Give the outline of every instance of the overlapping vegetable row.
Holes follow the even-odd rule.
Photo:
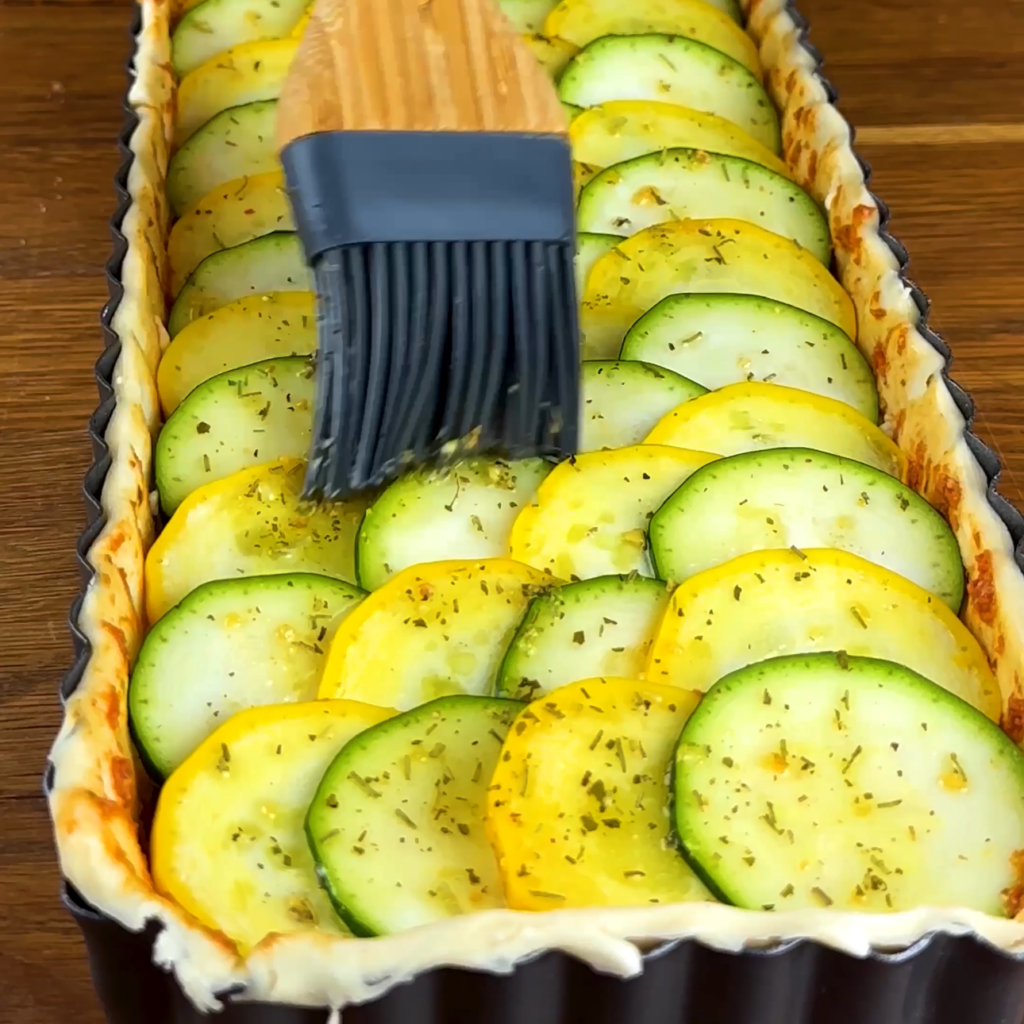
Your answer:
[[[532,910],[720,899],[750,909],[824,907],[886,911],[939,902],[1004,913],[1024,838],[1024,757],[999,730],[999,690],[978,643],[958,618],[964,575],[957,544],[945,520],[905,483],[906,459],[879,427],[875,381],[857,346],[854,306],[831,272],[828,221],[779,159],[780,126],[735,0],[502,0],[505,11],[552,74],[566,108],[576,169],[583,404],[582,453],[562,464],[479,458],[445,470],[411,472],[378,495],[311,508],[299,500],[314,399],[315,304],[273,147],[275,102],[304,24],[306,0],[202,0],[182,16],[171,43],[179,82],[176,148],[168,174],[172,308],[158,385],[167,421],[156,444],[156,485],[169,521],[146,559],[148,632],[128,696],[137,746],[163,787],[150,841],[154,881],[163,891],[247,950],[271,933],[314,928],[372,936],[492,906]]]

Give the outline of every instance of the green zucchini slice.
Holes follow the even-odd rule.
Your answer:
[[[142,646],[131,677],[128,702],[133,733],[149,766],[160,776],[168,776],[207,736],[239,710],[258,705],[314,700],[328,647],[341,620],[366,596],[358,588],[339,580],[311,574],[290,574],[209,582],[195,590],[151,628]]]
[[[590,270],[597,260],[622,240],[621,235],[580,232],[576,237],[575,271],[577,295],[580,299],[584,293],[587,278]]]
[[[401,570],[425,561],[490,558],[507,555],[511,525],[521,509],[532,499],[539,485],[553,467],[542,459],[507,461],[483,458],[466,460],[448,468],[413,470],[391,484],[367,511],[357,541],[357,568],[361,586],[374,591]]]
[[[287,37],[306,11],[310,0],[205,0],[186,12],[175,28],[171,38],[171,59],[174,72],[180,78],[222,52],[244,43]]]
[[[170,160],[167,176],[167,195],[175,215],[179,216],[218,186],[226,182],[252,175],[279,170],[274,138],[277,107],[277,100],[264,100],[230,108],[219,113],[194,132]]]
[[[309,808],[306,824],[307,837],[325,887],[341,918],[359,936],[382,935],[472,912],[505,906],[496,861],[482,826],[486,794],[508,728],[522,707],[519,702],[483,697],[452,696],[436,700],[372,728],[348,743],[327,770]]]
[[[557,0],[498,0],[500,8],[505,16],[515,29],[522,33],[541,33],[546,16],[557,5]]]
[[[601,676],[642,679],[655,632],[669,602],[670,591],[664,582],[632,574],[624,576],[603,576],[561,587],[533,600],[507,652],[498,676],[497,691],[500,695],[530,701],[573,681]]]
[[[672,220],[727,217],[748,221],[798,243],[827,265],[832,251],[828,223],[815,201],[792,180],[758,163],[738,157],[692,149],[679,148],[647,154],[604,169],[585,185],[578,200],[577,231],[630,235],[658,223]]]
[[[669,368],[713,390],[746,380],[779,384],[843,401],[874,423],[878,418],[878,395],[872,370],[853,342],[839,327],[813,314],[783,302],[751,294],[697,293],[668,295],[645,314],[628,330],[621,348],[621,358],[641,360]]]
[[[173,338],[187,325],[240,298],[270,293],[312,291],[313,283],[302,246],[296,233],[288,232],[272,232],[231,248],[208,255],[191,274],[174,303],[168,318],[168,333]]]
[[[845,550],[898,573],[943,600],[954,611],[959,610],[964,590],[964,572],[957,540],[944,518],[910,487],[874,467],[839,456],[805,448],[779,448],[725,457],[697,471],[676,490],[653,516],[649,531],[652,558],[659,577],[679,581],[749,552],[780,548],[835,548]]]
[[[154,448],[154,475],[163,510],[169,514],[196,488],[224,478],[242,469],[284,457],[303,458],[308,451],[315,395],[314,364],[311,358],[298,357],[260,362],[215,376],[192,391],[166,422]]]
[[[579,451],[584,452],[639,444],[661,418],[681,403],[705,393],[707,389],[671,371],[646,363],[634,361],[594,360],[583,362],[581,368],[581,433]]]
[[[672,103],[720,116],[732,122],[776,154],[780,152],[781,136],[778,118],[770,99],[755,75],[740,63],[711,47],[692,39],[672,35],[651,34],[631,36],[608,36],[594,40],[575,55],[561,75],[558,85],[560,99],[583,108],[612,100],[654,100]]]
[[[682,730],[675,758],[674,819],[687,858],[719,897],[742,908],[769,910],[820,908],[880,912],[908,910],[923,906],[956,906],[1004,916],[1003,892],[1019,881],[1014,863],[1024,842],[1024,755],[994,723],[938,686],[894,663],[845,655],[841,652],[776,658],[733,673],[714,685]]]

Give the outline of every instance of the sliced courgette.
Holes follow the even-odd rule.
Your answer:
[[[168,318],[168,332],[172,338],[189,324],[240,298],[276,292],[306,292],[312,290],[313,282],[298,235],[292,232],[273,232],[228,249],[208,255],[192,273],[176,298]]]
[[[807,392],[774,384],[746,383],[730,385],[681,405],[665,416],[646,438],[645,443],[697,448],[724,456],[773,448],[810,448],[855,460],[904,480],[906,475],[906,457],[881,429],[844,403]]]
[[[169,778],[161,791],[150,838],[150,860],[154,886],[200,921],[234,940],[243,956],[267,935],[319,930],[335,934],[348,934],[318,883],[315,865],[304,832],[305,813],[326,767],[351,738],[395,713],[385,709],[343,701],[265,706],[241,711],[211,735]]]
[[[513,525],[510,541],[511,557],[568,581],[635,571],[650,577],[654,575],[647,549],[647,529],[653,513],[687,477],[717,457],[702,451],[690,451],[658,445],[643,445],[580,455],[558,465],[539,487],[536,497],[523,509]]]
[[[728,217],[753,223],[795,242],[827,266],[832,249],[828,223],[815,201],[788,177],[746,159],[693,149],[668,149],[637,157],[601,171],[584,186],[579,198],[576,218],[578,231],[630,235],[661,222],[691,218]]]
[[[195,387],[220,373],[264,360],[311,354],[316,348],[315,302],[311,293],[295,292],[279,292],[237,300],[188,325],[171,342],[160,361],[157,376],[158,391],[165,416],[169,416]]]
[[[567,118],[570,123],[581,113],[583,108],[566,102],[562,102],[561,105],[566,114]]]
[[[680,581],[748,552],[776,548],[835,548],[848,551],[902,575],[943,600],[956,613],[963,597],[964,572],[957,541],[947,522],[919,494],[891,476],[862,463],[806,448],[778,448],[723,458],[693,474],[656,512],[649,529],[652,559],[659,577]]]
[[[542,31],[544,21],[550,10],[554,7],[557,0],[499,0],[499,5],[503,13],[513,27],[522,33],[538,33]]]
[[[674,35],[649,34],[623,36],[613,35],[594,40],[573,57],[559,78],[558,89],[561,100],[584,108],[615,100],[652,100],[677,104],[724,118],[743,130],[775,154],[780,153],[781,139],[778,117],[770,99],[756,76],[742,64],[716,49],[698,41]]]
[[[174,72],[180,79],[196,68],[225,51],[250,42],[287,37],[305,12],[309,0],[205,0],[186,12],[175,28],[171,38],[171,59]]]
[[[378,588],[398,572],[418,563],[443,559],[474,559],[504,556],[508,550],[509,536],[514,519],[531,499],[552,465],[540,459],[510,461],[482,459],[469,459],[449,468],[412,470],[389,486],[367,511],[359,533],[357,551],[358,573],[361,585],[369,591]]]
[[[582,190],[585,186],[601,169],[587,164],[573,161],[572,167],[573,173],[574,199],[578,201],[579,196]],[[616,241],[620,236],[606,236],[609,237],[615,237]],[[595,237],[607,237],[605,236],[592,236]]]
[[[563,586],[533,600],[507,652],[498,677],[497,693],[522,700],[533,700],[573,681],[600,676],[641,679],[646,668],[650,647],[671,593],[664,582],[632,574],[624,576],[604,576]]]
[[[340,622],[365,595],[351,584],[310,573],[212,581],[198,588],[155,624],[143,643],[131,677],[128,699],[133,733],[148,764],[161,776],[168,776],[212,732],[240,710],[251,706],[314,700],[327,649]]]
[[[713,389],[744,381],[764,381],[788,386],[843,401],[875,423],[878,417],[878,396],[872,369],[851,340],[834,324],[785,303],[753,295],[695,293],[666,296],[630,328],[622,344],[622,358],[645,360],[669,368]]]
[[[609,234],[578,233],[576,237],[575,270],[577,296],[582,297],[585,292],[586,283],[591,269],[600,257],[622,241],[622,236]]]
[[[692,691],[625,679],[594,678],[557,689],[526,707],[509,731],[488,792],[486,827],[495,851],[508,905],[516,909],[538,911],[576,907],[649,905],[706,900],[711,896],[678,853],[669,824],[668,771],[679,732],[700,698]]]
[[[618,100],[599,104],[581,112],[571,123],[569,134],[572,151],[576,160],[602,169],[647,154],[673,148],[686,148],[739,157],[759,164],[787,177],[793,177],[785,163],[766,147],[730,121],[710,113],[656,100]]]
[[[507,730],[522,706],[519,702],[485,697],[451,696],[433,701],[372,728],[347,744],[326,772],[308,812],[306,832],[324,884],[340,916],[358,936],[384,935],[455,916],[505,905],[495,859],[483,827],[487,788]]]
[[[343,697],[406,710],[438,697],[457,694],[491,695],[503,656],[530,601],[555,583],[548,575],[506,558],[426,562],[400,572],[368,597],[339,630],[331,646],[319,690],[320,697]]]
[[[626,6],[615,0],[563,0],[547,16],[543,29],[545,34],[567,40],[580,48],[600,38],[660,34],[696,40],[726,55],[760,78],[761,68],[756,45],[734,19],[714,5],[703,0],[637,0]]]
[[[221,374],[201,384],[180,404],[161,430],[154,449],[154,475],[162,507],[170,515],[194,490],[244,469],[283,457],[303,458],[308,451],[315,397],[313,361],[306,356],[266,361]]]
[[[526,33],[523,37],[525,43],[552,78],[556,80],[579,48],[568,41],[555,37],[551,37],[538,33]]]
[[[223,480],[199,488],[181,504],[149,550],[145,564],[145,590],[148,621],[153,624],[190,592],[210,580],[308,571],[353,583],[355,538],[369,495],[315,506],[301,500],[305,463],[292,459],[283,459],[243,470]]]
[[[280,172],[268,172],[224,183],[184,213],[171,230],[168,242],[168,257],[171,269],[171,293],[177,295],[191,273],[210,254],[239,245],[266,234],[294,229],[291,208]]]
[[[833,549],[795,549],[752,552],[689,579],[677,588],[652,647],[646,675],[652,680],[705,690],[729,672],[779,653],[839,650],[903,663],[998,721],[1001,708],[999,688],[977,640],[943,602],[901,576],[847,552]]]
[[[619,448],[639,444],[661,418],[682,402],[706,393],[706,389],[675,373],[644,362],[604,360],[583,362],[581,366],[581,428],[579,452],[587,452],[610,448]]]
[[[296,39],[267,39],[237,46],[216,55],[186,75],[178,86],[175,145],[180,146],[201,126],[225,109],[242,106],[252,102],[277,98],[298,45]]]
[[[994,915],[1006,914],[1002,893],[1019,882],[1018,857],[1024,837],[1024,755],[996,725],[931,682],[894,663],[836,654],[782,657],[736,672],[716,684],[684,726],[675,760],[674,821],[687,856],[716,893],[737,906],[760,910],[818,908],[871,912],[904,911],[926,906],[966,907]]]
[[[794,305],[838,326],[850,339],[856,336],[856,316],[850,297],[819,260],[796,244],[752,223],[728,218],[668,222],[645,229],[620,243],[595,263],[588,278],[580,312],[583,358],[612,358],[618,355],[627,332],[640,317],[668,295],[680,293],[734,293],[758,295]]]
[[[246,176],[279,170],[274,138],[277,100],[265,100],[223,110],[197,129],[171,159],[167,176],[167,196],[175,215],[179,216],[220,185]]]

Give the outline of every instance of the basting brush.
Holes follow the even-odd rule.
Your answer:
[[[319,349],[316,411],[306,485],[308,498],[341,497],[391,479],[407,465],[474,454],[563,457],[575,453],[578,427],[578,330],[573,268],[574,208],[566,118],[548,77],[491,0],[318,0],[279,101],[278,140],[296,225],[314,273],[318,302]]]

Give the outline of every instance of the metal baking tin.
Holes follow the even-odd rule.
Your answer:
[[[522,963],[507,976],[447,967],[430,971],[366,1004],[344,1009],[344,1024],[604,1024],[1022,1024],[1024,1020],[1024,954],[1012,957],[973,937],[935,933],[897,952],[874,951],[862,960],[808,940],[791,940],[736,953],[717,951],[692,938],[668,943],[645,954],[643,974],[626,980],[599,973],[566,954],[552,951]],[[198,1024],[206,1018],[184,996],[173,977],[155,965],[152,956],[156,925],[134,934],[89,906],[65,883],[61,897],[83,932],[95,988],[110,1024]],[[119,204],[110,222],[114,249],[106,268],[109,298],[101,317],[105,348],[94,369],[101,402],[88,423],[94,458],[82,484],[89,522],[76,547],[84,587],[68,613],[76,659],[59,686],[62,700],[75,692],[91,650],[77,623],[85,588],[94,574],[85,556],[104,525],[100,496],[111,459],[103,436],[115,406],[111,377],[121,348],[111,323],[123,295],[120,272],[128,244],[120,228],[131,201],[126,182],[134,158],[128,144],[139,122],[125,99],[125,123],[118,140],[123,159],[114,179]],[[906,276],[907,250],[887,232],[888,207],[875,196],[880,214],[880,233],[900,264],[900,274],[921,314],[918,330],[944,359],[943,377],[967,425],[966,440],[987,478],[987,499],[1012,536],[1017,566],[1024,572],[1024,516],[996,491],[1002,466],[997,455],[971,432],[975,403],[948,375],[951,351],[927,324],[929,301]],[[226,1024],[327,1024],[329,1010],[235,1001],[241,993],[228,993],[220,1018]],[[839,95],[821,73],[822,57],[806,39],[806,20],[789,3],[789,11],[832,103]],[[136,7],[131,29],[133,40],[141,25],[141,13]],[[129,88],[134,79],[133,60],[128,62]],[[871,168],[858,156],[867,182]],[[47,793],[52,788],[49,769],[44,782]]]

